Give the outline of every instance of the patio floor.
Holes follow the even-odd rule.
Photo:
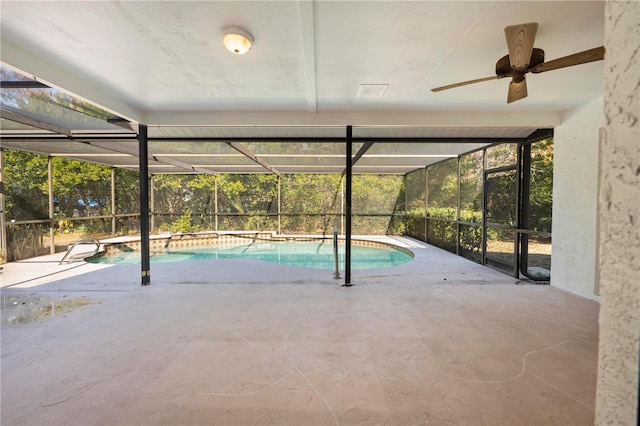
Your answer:
[[[6,425],[49,424],[87,425],[92,424],[350,425],[373,424],[414,425],[593,425],[598,337],[598,303],[552,287],[526,284],[426,244],[403,237],[395,241],[411,247],[416,256],[412,262],[393,268],[353,272],[354,287],[341,287],[330,271],[317,271],[247,260],[203,261],[152,265],[152,285],[141,288],[139,265],[104,266],[75,263],[62,273],[56,262],[63,254],[3,266],[2,284],[1,424]],[[87,298],[92,302],[75,310],[22,323],[8,323],[16,303],[34,301],[43,304]]]

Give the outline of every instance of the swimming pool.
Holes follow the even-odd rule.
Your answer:
[[[154,263],[203,260],[228,259],[242,258],[258,260],[305,268],[329,270],[335,269],[335,261],[333,251],[333,245],[331,240],[316,240],[314,241],[262,241],[233,245],[215,245],[207,247],[184,247],[174,248],[168,247],[162,252],[151,254],[150,261]],[[358,270],[391,267],[405,263],[413,259],[413,254],[408,250],[384,244],[367,244],[352,240],[351,253],[352,258],[351,269]],[[109,253],[87,260],[93,263],[122,264],[131,264],[140,263],[140,252],[136,251]],[[339,268],[344,270],[344,241],[338,247]]]

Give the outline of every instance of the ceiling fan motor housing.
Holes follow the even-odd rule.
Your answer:
[[[509,53],[498,60],[496,64],[496,76],[464,81],[430,89],[435,92],[487,81],[511,77],[509,87],[507,103],[511,103],[523,99],[528,96],[526,78],[526,73],[540,73],[553,70],[587,63],[604,59],[605,50],[603,46],[579,52],[550,61],[546,63],[544,50],[533,47],[538,27],[536,22],[524,23],[526,24],[513,25],[505,27],[505,35]]]
[[[499,59],[496,64],[496,74],[499,78],[510,77],[515,78],[524,77],[524,74],[528,73],[534,67],[544,62],[544,52],[542,49],[534,48],[528,65],[524,69],[518,70],[511,68],[509,54]]]

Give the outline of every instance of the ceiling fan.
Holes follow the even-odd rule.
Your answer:
[[[605,50],[603,46],[570,55],[546,62],[544,60],[544,50],[533,47],[538,25],[534,22],[505,27],[505,33],[509,54],[499,59],[496,64],[496,75],[494,76],[461,82],[430,89],[435,92],[471,84],[508,77],[512,78],[509,87],[507,103],[511,103],[524,98],[528,96],[525,76],[528,72],[539,73],[596,61],[604,59]]]

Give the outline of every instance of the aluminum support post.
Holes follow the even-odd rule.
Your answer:
[[[346,219],[345,240],[345,281],[344,286],[352,286],[351,279],[351,244],[352,222],[352,126],[348,124],[346,135],[346,171],[345,175],[346,183],[345,206]]]
[[[456,208],[456,255],[461,256],[460,243],[461,228],[460,222],[461,200],[461,158],[462,157],[458,156],[457,161],[457,185]]]
[[[4,260],[7,261],[8,259],[7,229],[6,228],[5,203],[5,195],[4,190],[5,186],[4,177],[4,150],[0,147],[0,255],[4,253]]]
[[[429,194],[428,190],[429,174],[429,168],[425,166],[425,197],[424,202],[425,210],[424,233],[424,242],[428,244],[428,233],[429,227],[428,229],[429,222],[428,218],[429,216],[428,212],[429,206]]]
[[[55,240],[54,217],[54,208],[53,185],[53,167],[52,158],[50,155],[48,158],[48,183],[49,223],[49,234],[50,250],[50,254],[55,254]]]
[[[115,200],[116,194],[115,188],[116,180],[115,171],[115,167],[111,167],[111,171],[111,220],[112,236],[115,237],[116,235],[117,220],[116,215],[116,198]]]
[[[218,231],[218,176],[216,176],[214,182],[214,213],[215,227],[215,231]]]
[[[148,150],[147,129],[146,125],[140,124],[138,136],[139,154],[139,175],[140,205],[141,261],[141,285],[150,285],[150,261],[149,238],[149,201]]]
[[[154,175],[150,175],[150,189],[149,187],[150,194],[150,229],[152,233],[155,229],[155,200],[154,179]]]
[[[277,215],[278,213],[277,220],[277,233],[281,235],[281,175],[277,175]]]

